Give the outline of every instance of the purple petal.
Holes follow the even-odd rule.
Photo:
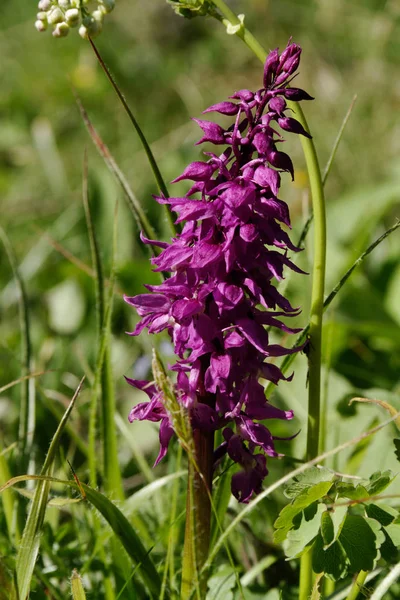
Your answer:
[[[241,106],[231,102],[225,101],[213,105],[203,111],[203,115],[210,112],[217,112],[224,115],[236,115],[240,107]]]
[[[300,122],[293,118],[287,117],[278,118],[277,122],[281,128],[287,131],[294,133],[303,135],[308,138],[311,139],[312,136],[304,129]]]
[[[174,433],[173,429],[170,424],[168,418],[164,418],[161,422],[159,434],[160,450],[157,458],[153,466],[155,468],[166,454],[168,449],[169,442],[172,437]]]
[[[196,145],[200,144],[204,142],[210,142],[216,144],[226,144],[225,133],[223,128],[217,124],[209,121],[192,118],[200,127],[203,131],[205,135],[199,141]]]
[[[195,181],[205,181],[210,179],[215,169],[212,165],[204,162],[197,161],[190,164],[178,178],[174,179],[171,183],[178,182],[182,180],[189,179]]]

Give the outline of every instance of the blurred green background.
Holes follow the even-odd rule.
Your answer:
[[[120,189],[95,151],[80,117],[71,88],[75,88],[94,123],[128,179],[160,236],[167,237],[167,228],[151,195],[158,192],[138,139],[88,45],[74,30],[67,39],[54,40],[49,32],[40,35],[33,27],[37,5],[27,0],[2,0],[0,7],[0,183],[1,222],[12,242],[28,292],[35,371],[54,369],[41,378],[37,391],[37,432],[38,458],[44,453],[59,417],[56,407],[70,397],[82,373],[92,367],[95,354],[95,321],[93,280],[77,262],[90,267],[90,252],[81,197],[83,154],[88,147],[91,202],[106,266],[110,268],[114,203],[119,198],[117,261],[118,291],[114,309],[112,353],[119,411],[123,424],[133,403],[142,397],[124,383],[123,374],[144,378],[148,374],[151,340],[144,334],[138,340],[125,335],[137,319],[122,300],[122,292],[131,295],[143,291],[142,283],[156,280]],[[400,4],[395,0],[302,0],[245,0],[229,2],[233,10],[246,13],[246,23],[267,49],[285,46],[290,36],[304,48],[298,84],[316,98],[304,106],[323,167],[354,95],[358,97],[326,186],[329,234],[327,292],[369,243],[395,222],[399,212],[400,184]],[[194,144],[200,133],[190,118],[240,88],[260,88],[263,67],[239,39],[227,35],[218,22],[203,18],[189,20],[177,17],[164,0],[117,0],[116,10],[107,19],[97,45],[142,126],[167,181],[179,175],[187,163],[202,156]],[[400,294],[399,235],[395,233],[370,256],[329,310],[325,333],[326,382],[330,444],[363,430],[380,409],[364,405],[338,428],[336,405],[347,394],[363,394],[389,400],[400,407]],[[0,248],[0,386],[20,377],[20,340],[16,290],[8,260]],[[290,202],[296,240],[308,213],[307,179],[299,140],[287,134],[286,148],[294,155],[296,182],[283,188],[282,197]],[[296,427],[305,430],[306,358],[299,355],[295,384],[282,386],[280,398],[297,411]],[[16,440],[19,391],[13,388],[0,396],[0,429],[6,445]],[[304,306],[300,324],[307,324],[311,277],[295,276],[288,282],[292,302]],[[150,424],[134,424],[129,429],[144,450],[151,452],[150,463],[157,452],[157,430]],[[126,444],[121,444],[121,461],[128,487],[140,484]],[[74,427],[85,438],[88,392],[74,415]],[[298,262],[310,272],[312,234]],[[296,452],[302,453],[305,440],[299,435]],[[169,189],[176,195],[185,191],[183,184]],[[171,349],[164,344],[166,357]]]

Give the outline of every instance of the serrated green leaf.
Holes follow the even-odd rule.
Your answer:
[[[385,537],[385,541],[380,548],[381,558],[387,562],[391,562],[395,560],[398,556],[398,549],[394,544],[391,538],[386,531],[384,527],[383,530]]]
[[[358,515],[347,515],[346,519],[343,526],[339,540],[345,552],[353,572],[357,572],[362,570],[369,571],[373,569],[375,560],[378,558],[378,549],[385,540],[380,524],[373,519],[368,519]]]
[[[233,588],[235,587],[236,579],[234,570],[228,565],[222,565],[217,571],[209,580],[207,585],[209,589],[205,600],[233,600]]]
[[[390,484],[394,478],[392,472],[388,470],[382,473],[379,471],[374,473],[370,478],[370,483],[367,487],[368,492],[370,496],[375,496],[379,494],[385,490]]]
[[[314,505],[310,505],[307,509],[316,508],[312,511],[314,515],[309,517],[308,519],[307,510],[303,511],[300,526],[295,529],[291,529],[287,534],[286,540],[284,542],[284,549],[285,553],[288,558],[294,558],[299,557],[310,543],[317,535],[320,528],[322,515],[326,513],[326,505],[322,503],[315,503]]]
[[[393,439],[394,444],[395,448],[395,454],[398,461],[400,462],[400,439],[394,438],[396,439]]]
[[[372,518],[378,521],[382,525],[386,526],[393,522],[395,518],[399,515],[398,511],[390,506],[381,504],[379,506],[372,503],[365,506],[368,517]]]
[[[319,468],[315,466],[308,469],[294,478],[293,483],[289,484],[284,491],[284,495],[288,498],[293,499],[314,485],[324,481],[332,481],[334,474],[326,468]]]
[[[301,494],[290,504],[283,508],[283,509],[276,520],[274,525],[277,530],[274,535],[274,540],[277,544],[283,542],[288,532],[293,526],[293,519],[307,507],[321,498],[326,495],[333,484],[331,481],[323,481],[313,486]]]
[[[338,539],[345,520],[347,514],[348,508],[347,506],[337,506],[332,510],[324,514],[322,518],[321,525],[321,534],[325,544],[324,548],[325,550]]]
[[[369,494],[365,486],[359,483],[355,488],[353,484],[343,483],[339,483],[336,487],[338,494],[338,498],[346,498],[350,500],[365,500],[369,498]]]
[[[384,528],[387,533],[395,546],[398,547],[400,546],[400,524],[394,523],[390,524]]]
[[[323,573],[330,578],[337,580],[346,575],[347,571],[347,561],[345,552],[341,545],[338,541],[334,542],[327,550],[324,550],[324,541],[321,535],[318,535],[313,547],[312,560],[312,568],[315,573]]]

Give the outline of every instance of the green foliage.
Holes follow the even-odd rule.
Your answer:
[[[397,529],[399,525],[394,522],[400,518],[399,511],[392,507],[375,503],[376,496],[382,493],[394,479],[390,471],[378,472],[371,475],[368,481],[356,484],[345,482],[340,478],[333,479],[333,474],[326,469],[311,468],[298,477],[293,484],[289,484],[285,492],[291,499],[291,503],[284,507],[275,523],[277,530],[274,535],[274,541],[283,543],[285,553],[288,558],[299,557],[312,546],[312,565],[315,573],[323,573],[335,581],[360,571],[371,571],[382,555],[389,558],[400,541]]]

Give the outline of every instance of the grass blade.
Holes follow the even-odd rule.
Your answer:
[[[347,112],[344,118],[333,146],[327,163],[324,170],[322,177],[322,183],[324,187],[329,174],[341,140],[346,126],[351,114],[358,96],[354,95],[353,99]],[[297,246],[301,247],[304,242],[310,228],[311,224],[313,220],[313,213],[311,212],[304,226],[298,241]]]
[[[25,600],[29,596],[30,584],[40,545],[40,536],[43,524],[50,487],[49,481],[39,481],[30,509],[16,559],[16,570],[17,594],[13,597]],[[83,377],[53,437],[42,468],[41,475],[51,474],[54,461],[59,444],[61,436],[74,406],[83,384],[84,379]]]
[[[329,174],[341,140],[346,126],[349,119],[353,110],[355,103],[357,99],[357,94],[355,94],[350,105],[348,110],[344,118],[333,146],[322,176],[323,185],[325,185]]]
[[[147,551],[136,533],[127,519],[117,506],[102,493],[81,482],[78,483],[73,480],[64,480],[41,474],[43,475],[31,475],[17,476],[10,480],[0,488],[0,493],[21,482],[29,480],[37,480],[41,484],[47,484],[50,486],[51,483],[63,484],[78,491],[82,488],[85,495],[84,499],[97,509],[110,526],[113,532],[119,539],[129,556],[135,564],[140,566],[140,570],[142,577],[146,584],[148,589],[154,597],[158,599],[161,586],[161,581],[155,565],[150,556],[151,549]]]
[[[99,51],[95,45],[91,38],[89,38],[90,43],[99,63],[111,84],[126,112],[138,135],[143,147],[157,183],[159,189],[166,199],[169,197],[169,193],[154,156],[144,134],[132,112],[125,98],[114,79],[102,58]],[[177,231],[170,211],[167,205],[165,207],[165,211],[167,219],[172,235],[176,235]]]
[[[370,596],[370,600],[381,600],[389,589],[393,583],[397,581],[400,576],[400,562],[398,562],[389,572],[386,576],[380,583],[377,587],[373,594]]]
[[[0,225],[0,235],[12,269],[18,296],[21,339],[22,384],[21,389],[19,424],[19,430],[18,434],[20,454],[20,470],[27,471],[30,457],[34,431],[35,421],[35,408],[34,387],[30,384],[29,375],[31,368],[31,351],[30,328],[27,296],[23,280],[19,272],[17,261],[15,254],[10,241],[4,229]]]
[[[86,111],[83,106],[79,98],[76,95],[76,100],[83,120],[91,138],[110,171],[112,172],[120,184],[126,195],[129,207],[137,223],[139,230],[144,232],[147,238],[152,239],[156,239],[156,234],[145,214],[141,206],[124,175],[116,163],[108,148],[101,138],[91,122]],[[154,248],[150,244],[150,250],[154,256],[156,255]]]

